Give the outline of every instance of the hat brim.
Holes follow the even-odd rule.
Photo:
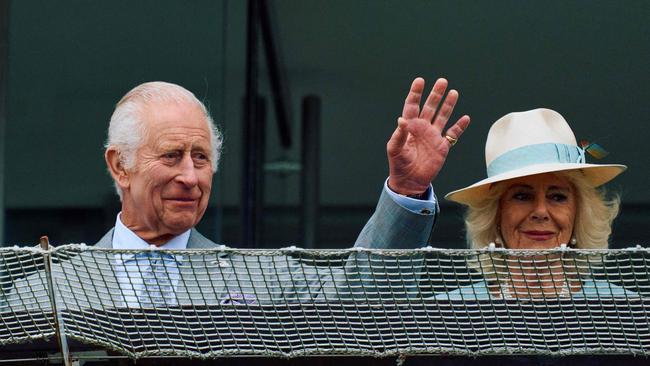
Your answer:
[[[616,164],[595,164],[573,163],[553,163],[551,164],[545,164],[531,165],[524,168],[512,170],[480,181],[468,187],[450,192],[444,197],[448,200],[471,206],[483,200],[487,195],[491,185],[495,183],[511,179],[545,173],[558,172],[574,170],[581,170],[589,182],[595,187],[597,187],[608,182],[627,169],[627,166]]]

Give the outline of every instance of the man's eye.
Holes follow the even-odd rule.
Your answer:
[[[169,160],[173,160],[178,158],[179,157],[179,153],[177,152],[169,152],[162,155],[163,159]]]
[[[209,160],[208,156],[206,154],[202,153],[195,153],[194,152],[193,157],[194,160],[204,162]]]

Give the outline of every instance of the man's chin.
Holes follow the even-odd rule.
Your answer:
[[[171,233],[175,236],[179,235],[193,228],[198,222],[194,217],[190,217],[186,218],[176,218],[173,220],[169,220],[165,222],[165,225]]]

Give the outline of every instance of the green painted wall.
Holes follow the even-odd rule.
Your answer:
[[[373,205],[386,175],[385,143],[393,128],[412,77],[421,76],[431,80],[444,74],[461,93],[460,111],[473,116],[473,125],[453,151],[434,188],[441,194],[484,177],[483,147],[489,124],[507,112],[543,107],[559,110],[573,125],[578,138],[594,139],[612,153],[604,162],[627,163],[631,169],[612,186],[622,192],[624,202],[650,203],[650,177],[645,168],[650,165],[650,108],[646,100],[650,97],[650,1],[351,1],[271,1],[277,21],[279,39],[293,97],[294,116],[299,116],[300,96],[315,92],[323,97],[322,176],[322,202],[326,205]],[[9,208],[46,207],[97,207],[112,199],[112,189],[102,161],[102,144],[113,105],[130,87],[147,80],[165,80],[180,83],[205,99],[227,135],[224,156],[213,201],[235,206],[239,199],[241,152],[241,99],[244,93],[245,1],[12,1],[10,27],[9,115],[7,128],[6,201]],[[297,204],[298,176],[268,176],[267,198],[268,204]],[[287,151],[279,149],[273,115],[269,113],[268,160],[298,160],[299,144]],[[262,92],[269,96],[267,81],[262,70]],[[293,132],[297,142],[299,122],[294,120]]]
[[[113,197],[110,179],[104,168],[103,149],[109,119],[115,104],[130,88],[144,81],[163,80],[182,84],[206,100],[216,118],[222,115],[224,23],[223,3],[218,1],[12,1],[10,17],[9,97],[9,115],[7,128],[6,203],[8,207],[93,207],[102,205]]]

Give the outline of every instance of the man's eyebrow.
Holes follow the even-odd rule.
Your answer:
[[[167,151],[171,150],[175,151],[176,150],[183,150],[184,146],[181,144],[176,144],[164,143],[158,146],[159,151],[160,150]]]

